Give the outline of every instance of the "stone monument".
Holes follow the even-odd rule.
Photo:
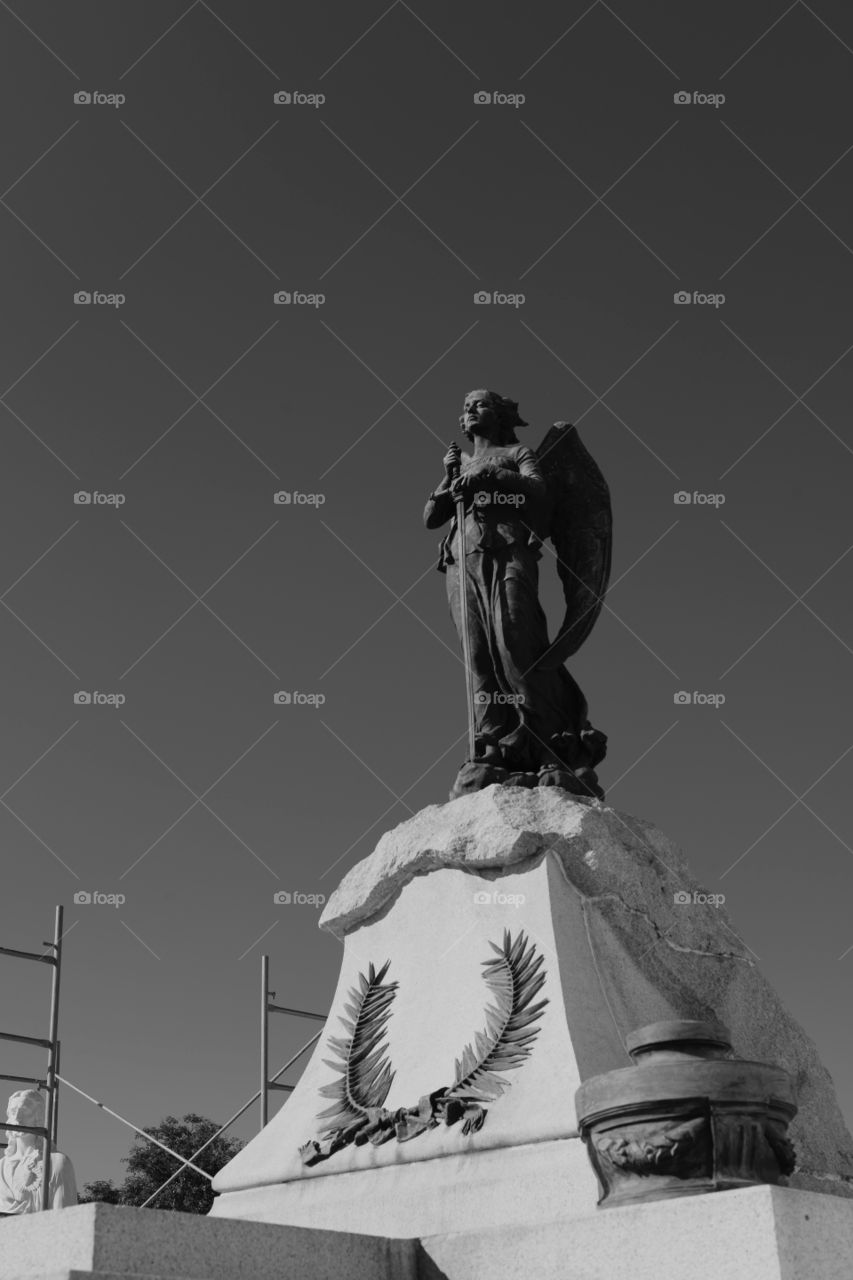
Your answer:
[[[587,637],[602,605],[610,567],[611,514],[606,482],[571,425],[556,423],[536,452],[518,444],[518,403],[482,389],[466,396],[461,423],[474,452],[451,446],[424,515],[429,529],[451,524],[440,554],[466,675],[468,748],[447,803],[430,805],[382,837],[375,850],[344,877],[319,922],[344,944],[341,973],[326,1026],[299,1083],[277,1115],[213,1180],[217,1199],[207,1220],[91,1205],[61,1215],[62,1232],[7,1223],[1,1253],[10,1275],[70,1280],[89,1275],[205,1280],[440,1280],[607,1280],[626,1271],[643,1280],[848,1280],[853,1273],[853,1148],[829,1078],[812,1043],[783,1007],[726,915],[693,879],[682,852],[650,823],[607,806],[597,772],[607,741],[589,719],[585,697],[564,664]],[[552,641],[538,597],[538,561],[552,546],[564,589],[566,616]]]
[[[390,832],[342,881],[319,922],[345,944],[341,975],[324,1035],[293,1094],[270,1124],[216,1177],[213,1215],[425,1241],[468,1239],[485,1275],[497,1274],[489,1233],[514,1231],[562,1242],[541,1275],[611,1275],[611,1253],[568,1273],[559,1263],[572,1238],[594,1241],[597,1202],[632,1202],[602,1215],[610,1224],[626,1212],[663,1213],[649,1198],[645,1171],[602,1187],[604,1152],[627,1140],[634,1094],[664,1153],[693,1136],[702,1155],[675,1166],[654,1188],[669,1193],[725,1191],[730,1231],[740,1232],[738,1198],[759,1192],[844,1200],[853,1197],[853,1147],[827,1074],[811,1042],[785,1011],[726,915],[694,881],[681,852],[649,823],[606,806],[597,773],[607,740],[590,722],[585,698],[563,664],[587,637],[600,610],[609,575],[612,524],[607,484],[572,426],[557,422],[536,452],[519,444],[515,431],[524,425],[515,401],[481,389],[466,395],[461,422],[474,452],[448,447],[442,479],[425,506],[426,527],[451,526],[439,552],[467,675],[469,747],[446,804],[430,806]],[[538,560],[550,539],[566,599],[566,617],[552,642],[538,597]],[[653,1025],[706,1029],[690,1047],[659,1046],[657,1068],[630,1065],[638,1029]],[[608,1138],[610,1082],[628,1075],[627,1121]],[[853,1203],[833,1210],[853,1252]],[[670,1273],[651,1224],[649,1240],[655,1275]],[[454,1245],[434,1246],[448,1277],[454,1275]],[[769,1145],[757,1155],[740,1149],[759,1137]],[[576,1112],[576,1091],[593,1108],[585,1118]],[[669,1144],[674,1119],[692,1125]],[[722,1151],[723,1116],[736,1138]],[[698,1080],[708,1084],[698,1100],[688,1095]],[[649,1145],[640,1125],[637,1152]]]

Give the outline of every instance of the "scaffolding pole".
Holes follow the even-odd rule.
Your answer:
[[[269,978],[269,955],[261,955],[261,1035],[260,1051],[261,1059],[260,1118],[260,1130],[264,1129],[268,1121],[268,1085],[269,1075],[268,1050]]]
[[[55,909],[54,935],[52,942],[42,942],[51,951],[41,953],[26,951],[16,948],[0,947],[0,955],[47,964],[52,967],[51,995],[48,1039],[8,1032],[0,1032],[0,1040],[48,1049],[48,1069],[45,1079],[20,1075],[1,1074],[0,1079],[12,1082],[31,1084],[46,1092],[46,1113],[44,1126],[28,1126],[6,1122],[5,1127],[9,1131],[35,1134],[43,1139],[43,1154],[40,1202],[42,1210],[49,1209],[51,1164],[51,1155],[56,1146],[58,1115],[58,1065],[59,1051],[58,1030],[63,914],[63,906],[57,905]]]
[[[260,1131],[267,1125],[269,1117],[269,1090],[291,1092],[295,1086],[278,1082],[278,1078],[286,1068],[282,1068],[271,1080],[269,1074],[269,1013],[277,1013],[312,1020],[325,1024],[327,1019],[326,1015],[279,1005],[274,1003],[276,992],[269,989],[269,955],[261,955],[261,992],[260,1071],[261,1075],[259,1096],[260,1106]],[[308,1043],[313,1044],[319,1038],[321,1031]],[[299,1057],[305,1050],[300,1050]]]
[[[52,944],[54,961],[52,977],[49,1036],[50,1042],[47,1080],[47,1097],[46,1132],[44,1152],[44,1167],[42,1187],[42,1211],[49,1208],[49,1191],[52,1149],[55,1142],[55,1130],[56,1092],[58,1085],[58,1030],[63,914],[63,906],[57,905],[55,913],[54,939]]]

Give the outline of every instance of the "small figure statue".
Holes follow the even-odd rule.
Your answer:
[[[609,578],[612,524],[607,484],[572,425],[556,423],[536,452],[519,443],[515,430],[524,426],[516,402],[485,389],[468,393],[459,423],[474,449],[469,456],[452,443],[444,458],[445,476],[427,501],[423,520],[431,530],[453,521],[441,545],[438,569],[446,574],[449,605],[462,644],[469,685],[469,756],[457,776],[450,798],[496,783],[559,786],[577,795],[604,799],[594,768],[606,753],[606,736],[590,725],[585,697],[563,664],[584,642],[601,610]],[[553,642],[549,642],[547,621],[538,598],[538,563],[545,538],[553,543],[566,603],[565,621]]]
[[[44,1165],[44,1140],[40,1135],[7,1130],[8,1145],[5,1154],[0,1160],[0,1216],[36,1213],[42,1208],[42,1177]],[[52,1152],[50,1161],[49,1204],[53,1210],[76,1205],[77,1195],[74,1169],[68,1157],[58,1152]],[[8,1099],[7,1121],[36,1127],[45,1125],[45,1101],[43,1095],[35,1089],[19,1090]]]

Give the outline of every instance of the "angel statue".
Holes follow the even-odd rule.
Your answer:
[[[452,523],[440,546],[439,571],[446,573],[449,605],[462,645],[468,688],[469,754],[456,779],[451,798],[497,783],[528,786],[559,786],[574,794],[604,799],[594,768],[606,754],[606,736],[590,724],[585,696],[564,665],[588,636],[600,611],[609,578],[612,523],[607,483],[571,424],[555,423],[536,452],[518,442],[515,429],[527,425],[519,415],[517,402],[485,389],[468,393],[459,422],[474,451],[469,456],[452,443],[443,459],[445,475],[428,499],[423,518],[428,529]],[[538,598],[538,564],[545,539],[553,544],[566,604],[565,618],[553,642],[549,640],[547,620]]]
[[[36,1134],[13,1129],[7,1130],[8,1144],[5,1155],[0,1160],[0,1217],[36,1213],[42,1209],[42,1181],[44,1174],[44,1139]],[[69,1157],[54,1150],[51,1154],[48,1187],[48,1205],[52,1210],[77,1205],[77,1196],[74,1170]],[[11,1126],[45,1127],[45,1098],[38,1090],[26,1089],[14,1092],[8,1100],[7,1121]]]

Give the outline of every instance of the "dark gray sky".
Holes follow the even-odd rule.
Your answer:
[[[575,420],[611,484],[616,522],[614,585],[597,628],[572,667],[611,746],[599,775],[614,805],[652,820],[687,847],[696,875],[725,898],[741,935],[820,1049],[853,1121],[851,751],[850,411],[853,388],[853,16],[842,0],[603,3],[323,3],[313,6],[207,0],[13,0],[2,6],[2,442],[3,446],[0,789],[4,945],[34,947],[49,936],[54,902],[67,904],[62,1063],[70,1080],[142,1125],[194,1109],[223,1121],[256,1089],[259,953],[269,950],[278,1000],[327,1009],[340,959],[311,906],[275,907],[275,889],[326,894],[388,827],[445,796],[463,755],[464,688],[432,535],[420,519],[467,389],[487,385],[519,399],[534,446],[554,419]],[[82,1181],[121,1173],[129,1136],[118,1123],[65,1092],[60,1137]],[[0,1027],[44,1034],[48,974],[3,961]],[[309,1023],[274,1028],[276,1064],[309,1037]],[[126,895],[122,907],[73,904],[78,890]],[[324,695],[325,705],[274,705],[275,690]],[[77,690],[123,695],[124,705],[74,705]],[[477,290],[525,296],[522,304],[474,305]],[[275,292],[325,295],[323,304],[275,305]],[[74,305],[77,291],[124,296],[123,304]],[[274,504],[276,491],[323,495],[323,503]],[[274,93],[325,94],[325,103],[274,103]],[[74,504],[76,491],[122,496],[125,502]],[[724,496],[724,503],[675,503],[676,492]],[[556,575],[546,573],[545,602],[557,619]],[[6,1046],[8,1072],[38,1064]],[[73,101],[79,93],[125,96],[123,103]],[[692,693],[726,696],[721,706],[693,704]],[[678,290],[718,300],[676,305]]]

